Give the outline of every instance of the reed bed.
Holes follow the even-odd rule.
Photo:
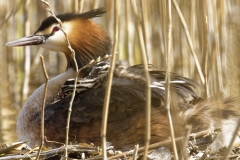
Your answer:
[[[143,63],[142,52],[146,53],[147,57],[147,63],[152,64],[157,68],[161,70],[169,70],[185,77],[193,79],[202,86],[196,91],[198,95],[204,98],[221,93],[230,96],[238,98],[240,94],[239,72],[240,62],[239,54],[240,52],[240,23],[239,19],[240,11],[240,1],[236,0],[174,0],[170,1],[164,0],[136,0],[138,18],[136,16],[129,0],[121,0],[118,2],[119,22],[119,36],[116,60],[127,60],[131,65],[136,64]],[[39,86],[45,82],[45,78],[41,66],[39,55],[43,55],[45,59],[45,63],[49,77],[53,77],[65,71],[66,63],[64,55],[42,49],[38,47],[26,47],[10,48],[2,46],[7,42],[33,33],[38,27],[42,20],[46,18],[49,14],[45,9],[45,5],[40,1],[23,0],[13,1],[0,0],[0,33],[1,37],[0,42],[1,55],[0,70],[0,130],[0,142],[4,143],[17,141],[15,130],[16,120],[17,115],[28,96]],[[109,33],[112,38],[114,37],[114,10],[114,1],[110,0],[75,0],[57,1],[49,0],[50,6],[55,14],[70,12],[83,12],[94,8],[105,7],[108,13],[99,18],[95,18],[94,21],[101,25]],[[138,21],[141,26],[145,51],[143,51],[139,40]],[[169,42],[169,14],[171,13],[171,40]],[[169,5],[171,5],[171,9],[169,13]]]

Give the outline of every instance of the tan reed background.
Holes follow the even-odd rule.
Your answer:
[[[202,87],[196,91],[203,97],[207,97],[221,92],[238,98],[240,90],[239,78],[240,54],[240,1],[236,0],[178,0],[177,2],[186,24],[189,33],[206,83],[202,84],[187,38],[183,24],[176,9],[172,2],[172,42],[171,63],[171,70],[183,76],[191,78],[198,82]],[[45,82],[39,56],[42,54],[45,58],[46,65],[49,76],[53,77],[65,71],[66,63],[64,55],[42,49],[36,46],[30,47],[26,47],[10,48],[3,46],[8,41],[32,34],[38,27],[43,19],[49,15],[41,1],[21,0],[11,1],[0,0],[0,58],[0,142],[12,142],[17,141],[15,130],[17,115],[27,97],[39,86]],[[161,70],[165,70],[166,66],[167,35],[168,33],[167,0],[136,0],[138,7],[138,11],[142,21],[142,25],[144,29],[144,37],[148,58],[148,62]],[[120,34],[118,54],[117,56],[118,60],[127,60],[132,64],[137,64],[141,63],[141,50],[139,45],[135,18],[129,0],[119,0],[120,21]],[[114,9],[112,0],[64,0],[66,1],[48,0],[55,14],[76,11],[87,11],[94,8],[101,7],[106,7],[107,13],[101,17],[93,19],[107,30],[111,37],[113,37],[113,17]],[[143,8],[143,1],[145,4]]]

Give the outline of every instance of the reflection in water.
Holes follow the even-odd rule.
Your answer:
[[[1,136],[0,137],[0,143],[9,143],[16,142],[18,141],[16,131],[16,126],[18,111],[14,110],[10,107],[11,108],[3,107],[1,109],[1,115],[0,132]]]

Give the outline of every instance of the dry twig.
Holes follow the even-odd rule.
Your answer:
[[[177,0],[173,0],[173,3],[176,9],[181,20],[183,26],[185,30],[185,33],[187,37],[188,42],[192,52],[191,52],[193,57],[194,57],[195,62],[200,78],[202,82],[202,84],[205,84],[205,80],[203,75],[202,70],[197,57],[193,44],[193,43],[190,36],[187,25],[182,14],[180,9],[176,1]]]
[[[91,155],[94,155],[99,153],[98,149],[94,147],[83,147],[76,145],[68,145],[67,149],[69,153],[87,153]],[[45,151],[40,153],[40,159],[46,159],[51,158],[61,153],[65,152],[65,146],[62,146],[62,147],[50,150],[51,151]],[[27,159],[31,159],[37,156],[37,153],[30,153],[32,154],[20,155],[13,155],[2,157],[0,157],[0,160],[11,160],[16,159],[14,160]]]
[[[171,0],[168,0],[168,35],[168,40],[167,45],[168,43],[167,49],[166,66],[167,70],[166,71],[166,75],[165,79],[166,83],[165,85],[166,91],[166,106],[169,124],[170,132],[172,141],[172,145],[174,154],[174,158],[177,160],[178,160],[178,156],[176,144],[174,132],[174,130],[171,112],[170,109],[171,105],[170,88],[170,81],[171,63],[170,58],[171,58],[172,40],[172,23],[171,6]]]
[[[135,145],[133,153],[133,160],[137,160],[138,156],[137,157],[138,153],[139,145],[137,145],[139,144]]]
[[[118,5],[118,1],[115,1],[114,4],[115,8],[114,19],[114,43],[113,52],[112,56],[111,63],[108,75],[107,85],[105,93],[103,110],[102,123],[101,131],[102,145],[103,159],[106,160],[107,158],[106,141],[106,135],[107,125],[108,113],[110,98],[112,82],[113,72],[115,65],[116,58],[115,54],[117,50],[118,45],[119,33],[119,22]]]
[[[205,136],[211,134],[216,131],[217,133],[219,130],[219,128],[215,128],[213,131],[213,129],[209,129],[196,133],[192,134],[187,137],[189,140],[193,134],[195,138],[197,138]],[[149,149],[151,150],[152,149],[160,148],[159,147],[168,145],[172,143],[172,142],[171,138],[170,140],[167,140],[156,143],[149,145]],[[132,152],[126,151],[128,152],[124,152],[120,154],[110,157],[108,158],[110,159],[114,159],[121,158],[125,156],[131,156],[132,154]],[[177,142],[177,143],[182,141],[187,138],[184,136],[182,137],[175,138],[175,142]],[[143,152],[145,149],[145,147],[140,147],[138,150],[139,153]]]
[[[144,43],[142,26],[141,25],[140,18],[138,14],[136,2],[135,0],[131,0],[131,4],[137,21],[137,30],[138,32],[141,49],[142,57],[144,68],[144,75],[146,79],[146,92],[146,117],[145,115],[146,121],[146,125],[145,142],[145,150],[143,159],[146,160],[147,158],[148,149],[151,136],[151,128],[150,124],[151,120],[151,95],[150,82],[150,78],[148,68],[147,56],[146,49]]]
[[[2,147],[2,146],[1,144],[0,150],[0,154],[3,154],[9,151],[22,145],[28,142],[17,142],[10,145],[11,146]]]
[[[206,97],[209,97],[210,94],[209,89],[209,84],[208,71],[209,73],[208,68],[208,64],[209,66],[208,61],[208,53],[209,55],[208,50],[205,54],[203,67],[205,82],[205,91]],[[204,25],[205,24],[204,26],[207,31],[208,29],[208,21],[207,17],[205,17],[205,21]],[[208,45],[208,41],[206,41],[206,46]]]
[[[41,115],[41,137],[40,135],[41,139],[41,144],[38,151],[37,156],[36,160],[37,159],[39,159],[40,153],[44,144],[44,136],[45,138],[44,133],[44,111],[46,99],[47,91],[49,77],[47,73],[44,61],[44,57],[42,56],[40,56],[41,60],[42,68],[44,72],[44,75],[46,80],[44,89],[44,93],[42,102]]]
[[[68,138],[69,140],[68,134],[69,136],[69,129],[71,114],[72,110],[72,106],[75,95],[76,90],[76,86],[79,72],[77,63],[75,57],[75,52],[72,48],[67,35],[65,31],[62,28],[62,24],[61,20],[56,17],[52,11],[50,7],[49,3],[43,0],[42,1],[46,6],[47,4],[47,8],[46,8],[51,14],[58,22],[60,24],[60,28],[63,33],[64,33],[68,46],[68,47],[72,54],[72,57],[74,61],[76,72],[76,74],[74,84],[74,88],[73,93],[71,97],[71,100],[69,104],[68,114],[66,126],[66,130],[65,145],[65,157],[67,160],[68,155],[67,152]]]
[[[188,125],[185,127],[187,131],[186,132],[185,139],[183,139],[182,151],[181,149],[182,153],[181,156],[181,160],[182,160],[186,159],[185,152],[186,152],[187,144],[189,140],[189,135],[190,135],[192,130],[192,126],[190,125]]]

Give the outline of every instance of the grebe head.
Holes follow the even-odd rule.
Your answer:
[[[97,24],[90,20],[91,18],[98,17],[105,12],[104,8],[99,8],[83,13],[66,13],[55,16],[62,21],[62,28],[66,33],[68,37],[70,43],[72,47],[75,51],[75,55],[77,62],[79,68],[80,68],[86,65],[92,60],[110,53],[112,47],[110,38],[106,32]],[[67,68],[75,68],[75,66],[69,49],[67,43],[64,33],[60,30],[60,25],[54,17],[51,16],[43,20],[39,28],[35,32],[34,34],[9,42],[4,45],[9,46],[17,46],[38,45],[42,47],[53,51],[62,52],[65,54],[68,63]]]

